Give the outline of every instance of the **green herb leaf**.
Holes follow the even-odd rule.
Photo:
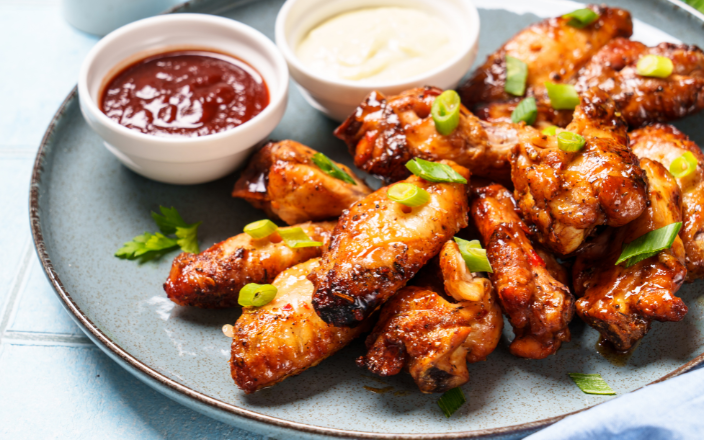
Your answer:
[[[615,395],[615,393],[599,374],[568,373],[569,376],[574,382],[585,394],[604,395]]]
[[[486,250],[482,248],[478,240],[467,241],[458,237],[454,237],[454,240],[458,245],[461,254],[470,272],[486,272],[493,273],[493,270],[489,261],[486,255]]]
[[[532,125],[537,118],[538,112],[535,97],[529,97],[522,100],[512,113],[511,117],[512,123],[518,123],[522,121],[526,123],[526,125]]]
[[[131,260],[138,260],[142,263],[159,258],[167,253],[177,249],[178,246],[175,240],[169,238],[159,233],[153,234],[145,232],[144,234],[134,237],[132,241],[125,243],[123,247],[118,250],[115,254],[116,257]]]
[[[557,110],[574,110],[580,102],[579,95],[578,95],[574,86],[567,84],[557,84],[547,81],[545,84],[552,107]]]
[[[462,391],[460,387],[456,387],[444,393],[437,402],[440,408],[447,418],[450,418],[466,401],[466,400]]]
[[[175,208],[167,208],[163,206],[160,206],[161,215],[154,212],[150,212],[152,217],[163,234],[174,234],[177,227],[185,227],[189,225],[185,222]]]
[[[567,24],[570,26],[581,29],[591,24],[599,18],[598,14],[592,10],[587,8],[583,8],[564,15],[562,17],[569,20]]]
[[[704,13],[704,0],[685,0],[685,2],[696,9],[700,12]]]
[[[289,227],[287,228],[281,228],[277,231],[287,246],[291,248],[314,247],[318,247],[323,245],[323,242],[314,241],[305,233],[301,227]]]
[[[443,183],[461,183],[466,184],[467,180],[450,166],[448,165],[429,161],[419,158],[415,158],[406,163],[405,167],[413,173],[413,174],[430,182]]]
[[[435,99],[431,108],[431,115],[434,121],[436,129],[440,134],[446,136],[451,134],[459,124],[460,116],[460,109],[461,105],[460,98],[457,92],[453,90],[446,90]]]
[[[177,227],[175,234],[178,238],[177,243],[184,252],[198,254],[199,252],[199,247],[197,241],[197,234],[198,228],[202,222],[197,222],[197,223],[190,225],[186,227]]]
[[[350,184],[355,185],[357,184],[355,180],[346,172],[343,170],[334,162],[332,160],[322,153],[318,152],[313,155],[311,159],[321,170],[332,177],[336,178]]]
[[[618,265],[626,260],[626,267],[630,267],[638,262],[655,255],[660,251],[671,248],[673,242],[682,226],[682,222],[677,222],[649,232],[645,234],[633,241],[624,245],[620,256],[615,264]]]
[[[506,67],[506,80],[504,89],[509,94],[517,96],[523,96],[525,92],[526,84],[528,73],[528,67],[526,63],[517,58],[507,55],[505,56]]]

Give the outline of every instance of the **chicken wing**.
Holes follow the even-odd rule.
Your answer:
[[[467,185],[459,183],[431,183],[414,175],[404,181],[426,190],[431,198],[425,205],[411,208],[390,200],[387,195],[388,187],[384,187],[356,203],[341,217],[333,233],[330,248],[323,255],[321,265],[309,276],[316,288],[313,298],[313,304],[318,314],[324,321],[337,326],[355,326],[361,322],[411,279],[425,263],[439,252],[444,243],[462,228],[467,226]],[[450,162],[445,162],[462,175],[469,180],[469,170]]]
[[[466,363],[484,360],[496,347],[500,339],[503,326],[503,318],[490,280],[469,272],[455,242],[449,241],[443,246],[439,260],[440,269],[445,288],[409,286],[402,289],[382,307],[380,319],[367,341],[368,353],[357,361],[358,365],[382,376],[396,375],[406,367],[423,393],[443,392],[466,383],[470,379]]]
[[[619,38],[612,41],[598,52],[581,72],[576,86],[579,91],[584,91],[596,86],[609,93],[628,124],[633,128],[652,122],[664,122],[683,117],[698,111],[704,108],[704,52],[699,47],[681,44],[662,43],[654,47],[648,47],[641,43],[623,38]],[[649,54],[667,57],[673,61],[674,72],[668,78],[657,78],[640,76],[636,72],[636,65],[640,58]]]
[[[271,142],[265,146],[252,158],[235,185],[232,196],[243,198],[259,209],[265,210],[270,217],[277,217],[290,225],[310,221],[318,221],[340,216],[343,210],[347,208],[353,203],[371,193],[371,189],[346,166],[338,163],[337,165],[351,176],[355,183],[351,184],[324,173],[310,158],[317,152],[297,142],[288,140],[277,142]]]
[[[646,183],[636,157],[629,147],[625,123],[618,115],[614,104],[604,92],[598,89],[593,89],[581,96],[581,104],[576,108],[574,118],[566,130],[583,136],[586,142],[583,148],[576,152],[565,152],[558,148],[556,137],[544,135],[528,126],[521,131],[519,146],[512,165],[512,176],[517,200],[525,221],[534,228],[535,235],[543,245],[560,255],[566,255],[576,250],[597,225],[621,226],[639,217],[646,207]]]
[[[171,300],[179,305],[206,308],[224,308],[236,306],[240,288],[249,283],[270,284],[278,274],[290,267],[313,258],[321,256],[325,247],[290,248],[275,235],[262,239],[255,239],[243,233],[216,244],[199,254],[183,253],[175,258],[168,278],[164,285],[164,289]],[[327,243],[335,226],[335,222],[320,222],[299,224],[305,233],[314,240]]]
[[[230,365],[232,377],[237,385],[248,394],[273,385],[316,365],[343,347],[367,329],[364,325],[354,328],[339,328],[325,323],[316,315],[311,304],[311,299],[314,288],[306,276],[319,265],[320,259],[316,258],[289,268],[277,276],[273,283],[278,289],[275,299],[264,306],[256,308],[244,308],[242,314],[234,326]]]
[[[640,161],[649,181],[649,207],[636,221],[619,228],[610,228],[578,252],[573,270],[575,292],[579,298],[576,303],[577,312],[583,320],[596,329],[620,351],[628,350],[649,331],[652,320],[665,321],[679,321],[686,315],[687,308],[683,301],[675,295],[687,276],[684,260],[684,248],[680,238],[676,237],[671,249],[665,250],[628,268],[624,264],[615,265],[622,251],[622,244],[630,242],[648,232],[682,220],[680,205],[680,191],[675,180],[661,164],[645,158]]]
[[[410,174],[404,165],[415,157],[433,161],[444,159],[453,161],[471,170],[473,174],[510,182],[510,159],[517,140],[513,126],[509,124],[490,125],[483,123],[465,108],[461,108],[459,126],[448,137],[438,133],[431,115],[431,108],[435,99],[443,90],[433,87],[411,89],[388,98],[378,92],[371,93],[352,115],[335,130],[335,135],[346,142],[354,156],[355,166],[389,182],[403,179]]]
[[[699,147],[685,135],[670,125],[656,124],[630,132],[631,149],[640,158],[647,158],[661,163],[668,170],[672,161],[686,152],[690,152],[696,157],[698,165],[695,171],[688,176],[676,179],[682,195],[682,203],[683,225],[680,235],[684,246],[687,271],[687,282],[704,277],[704,213],[701,208],[704,204],[704,155]]]
[[[493,269],[490,277],[496,289],[501,306],[513,327],[515,337],[510,346],[510,352],[517,356],[535,359],[541,359],[555,353],[562,343],[571,340],[568,325],[574,315],[574,299],[568,288],[555,278],[566,279],[558,263],[548,254],[542,254],[550,258],[549,265],[536,251],[526,235],[527,227],[518,216],[515,203],[509,191],[500,185],[495,184],[474,189],[476,195],[471,202],[471,214],[480,233]]]

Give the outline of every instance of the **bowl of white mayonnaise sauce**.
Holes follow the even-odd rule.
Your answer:
[[[445,89],[454,88],[471,66],[477,54],[479,30],[479,15],[471,0],[288,0],[278,14],[275,32],[277,44],[288,64],[291,75],[306,99],[312,106],[339,122],[349,116],[370,92],[377,91],[387,95],[393,95],[413,87],[428,85]]]

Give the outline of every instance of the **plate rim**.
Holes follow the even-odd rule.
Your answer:
[[[44,163],[49,145],[60,121],[73,101],[77,99],[77,88],[74,87],[57,110],[47,128],[41,141],[34,161],[30,183],[29,206],[29,219],[33,243],[44,272],[64,307],[86,335],[108,356],[145,383],[173,400],[165,391],[174,392],[195,404],[205,404],[210,410],[221,411],[246,419],[262,431],[271,426],[304,434],[342,438],[417,440],[445,440],[470,438],[474,439],[532,432],[544,428],[570,416],[595,407],[607,402],[602,402],[579,410],[539,420],[496,428],[485,428],[476,430],[439,433],[377,433],[324,427],[282,419],[240,407],[209,396],[208,395],[167,377],[141,361],[113,341],[95,325],[73,300],[63,284],[51,261],[44,242],[39,203],[39,190],[44,170]],[[656,384],[685,373],[704,363],[704,352],[698,356],[667,374],[641,387],[628,392],[628,394],[650,385]],[[704,23],[704,15],[681,0],[665,0],[696,17]],[[190,0],[169,9],[163,13],[173,13],[185,10],[190,7],[206,0]],[[255,0],[246,0],[242,2],[236,2],[233,7],[240,6]],[[195,410],[201,412],[197,407],[186,405]]]

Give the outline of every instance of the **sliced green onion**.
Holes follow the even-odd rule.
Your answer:
[[[583,8],[564,15],[562,17],[569,20],[566,25],[581,29],[589,25],[595,21],[599,18],[598,14],[592,10],[587,8]]]
[[[535,121],[537,117],[538,112],[536,102],[534,97],[529,97],[522,100],[512,113],[511,117],[512,123],[518,123],[522,121],[528,125],[532,125]]]
[[[332,160],[322,153],[318,152],[313,155],[311,159],[323,172],[333,177],[353,185],[357,184],[355,180],[347,173],[343,170],[336,164]]]
[[[636,73],[642,76],[650,77],[665,78],[669,77],[672,74],[674,67],[672,60],[663,56],[651,55],[647,55],[641,58],[640,58],[636,66]]]
[[[462,391],[460,387],[456,387],[444,393],[437,402],[442,411],[447,418],[450,418],[466,401],[466,400]]]
[[[278,229],[278,226],[269,219],[263,219],[249,224],[244,227],[244,232],[251,236],[252,238],[259,239],[267,237],[273,233]]]
[[[574,152],[578,151],[583,148],[585,144],[585,140],[582,136],[572,132],[567,131],[563,131],[557,135],[558,147],[561,150],[567,152]]]
[[[558,84],[550,82],[544,82],[552,107],[557,110],[573,110],[580,102],[579,95],[578,95],[574,86],[567,84]]]
[[[316,247],[322,246],[323,242],[314,241],[305,233],[301,227],[290,227],[288,228],[277,229],[279,234],[287,246],[291,248]]]
[[[585,394],[602,395],[614,395],[616,394],[599,374],[568,373],[569,376],[574,382]]]
[[[542,134],[544,135],[551,136],[555,136],[556,134],[557,126],[549,126],[541,131]]]
[[[505,56],[506,67],[506,80],[504,88],[507,93],[517,96],[524,96],[528,73],[528,67],[526,63],[517,58],[507,55]]]
[[[695,156],[690,152],[686,152],[681,156],[675,159],[671,164],[669,168],[670,173],[677,178],[682,178],[690,175],[697,169],[698,162]]]
[[[261,284],[251,283],[244,286],[239,293],[238,302],[241,306],[248,307],[260,307],[265,305],[272,301],[276,296],[277,292],[277,288],[270,284]]]
[[[453,90],[447,90],[438,96],[433,103],[431,110],[432,117],[435,123],[436,130],[441,134],[446,136],[451,134],[459,124],[460,112],[460,98],[457,92]]]
[[[429,193],[423,189],[409,183],[399,183],[390,187],[387,192],[387,196],[394,201],[410,207],[417,207],[426,204],[430,198]]]
[[[448,165],[429,161],[419,158],[415,158],[406,163],[405,167],[413,173],[413,174],[430,182],[441,183],[461,183],[466,184],[467,180],[450,166]]]
[[[621,255],[615,264],[617,265],[625,261],[626,267],[630,267],[638,262],[655,255],[660,251],[670,248],[682,226],[682,222],[677,222],[649,232],[645,234],[633,241],[624,245]]]
[[[459,249],[468,269],[472,272],[486,272],[493,273],[493,270],[489,261],[486,255],[486,250],[481,248],[481,245],[478,240],[468,241],[454,236],[454,240],[458,245]]]

